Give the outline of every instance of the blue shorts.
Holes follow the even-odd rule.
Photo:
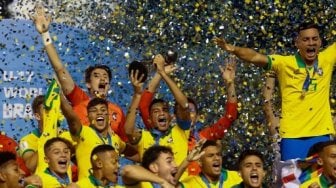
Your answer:
[[[307,157],[308,156],[306,156],[311,146],[318,142],[321,142],[331,140],[331,139],[330,135],[325,135],[321,136],[312,137],[298,138],[282,138],[281,141],[280,145],[281,159],[283,161],[290,159],[300,158],[303,159]]]

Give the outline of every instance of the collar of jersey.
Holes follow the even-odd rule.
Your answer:
[[[165,132],[162,132],[158,130],[155,128],[151,130],[151,135],[155,138],[163,138],[171,133],[172,127],[171,125]]]
[[[40,138],[41,134],[40,130],[37,128],[33,130],[32,133],[39,138]]]

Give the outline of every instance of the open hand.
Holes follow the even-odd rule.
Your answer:
[[[189,162],[194,161],[195,161],[199,160],[204,153],[204,151],[201,152],[201,149],[203,145],[206,141],[206,139],[202,139],[198,141],[194,147],[190,152],[187,157],[187,159]]]
[[[143,84],[142,80],[144,76],[144,74],[141,74],[141,76],[139,76],[139,72],[137,69],[134,73],[134,70],[132,70],[130,76],[130,80],[133,86],[134,92],[136,94],[140,94],[142,93],[142,89],[144,82]]]
[[[156,68],[158,73],[160,73],[161,71],[161,73],[165,71],[165,61],[164,57],[160,54],[159,54],[155,56],[153,60],[153,63],[155,67]]]
[[[231,83],[233,82],[235,78],[236,66],[236,59],[233,57],[228,57],[226,60],[226,65],[224,67],[222,66],[219,67],[221,71],[223,80],[227,83]]]
[[[40,34],[47,32],[51,21],[51,16],[45,13],[45,9],[44,8],[41,4],[37,4],[35,7],[35,12],[34,14],[30,16],[34,23],[37,30]]]
[[[177,68],[177,66],[173,64],[169,64],[169,65],[164,66],[164,71],[167,73],[165,74],[170,74],[176,70]]]
[[[236,47],[228,43],[223,39],[221,38],[215,37],[215,38],[211,40],[218,46],[224,50],[231,53],[232,52],[234,52],[235,48]]]

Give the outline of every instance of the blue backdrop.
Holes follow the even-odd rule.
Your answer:
[[[1,53],[0,58],[1,63],[0,76],[0,97],[1,101],[0,112],[0,120],[1,118],[0,130],[10,136],[18,140],[24,135],[30,132],[36,125],[32,115],[31,102],[34,97],[45,92],[48,86],[48,82],[53,76],[53,72],[46,53],[43,49],[41,37],[35,29],[34,24],[28,20],[0,20],[1,33],[0,40]],[[98,63],[102,64],[106,64],[111,68],[113,77],[111,87],[109,94],[109,99],[121,106],[125,110],[131,99],[132,87],[128,80],[127,64],[137,57],[129,48],[124,48],[115,44],[110,40],[98,35],[93,34],[83,30],[59,24],[52,24],[50,30],[51,36],[63,62],[67,67],[77,83],[84,88],[83,73],[87,66]]]

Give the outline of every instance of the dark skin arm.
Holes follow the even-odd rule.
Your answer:
[[[134,184],[138,183],[142,181],[147,181],[156,183],[160,184],[161,187],[166,188],[173,188],[174,186],[170,184],[165,180],[152,172],[139,165],[126,165],[123,169],[121,175],[122,173],[123,182],[126,184]]]
[[[34,173],[36,169],[37,165],[38,157],[38,153],[33,151],[27,151],[27,153],[26,151],[22,157],[26,166],[32,174],[33,173]]]
[[[226,42],[225,40],[221,38],[215,37],[213,40],[214,43],[222,49],[228,52],[229,53],[236,55],[239,58],[249,63],[251,63],[257,66],[262,67],[266,66],[267,62],[268,64],[268,59],[266,55],[260,53],[250,48],[241,47],[235,46]]]
[[[66,96],[67,95],[74,89],[75,85],[74,81],[72,77],[68,71],[64,66],[52,42],[48,43],[50,44],[45,44],[45,48],[51,64],[56,74],[63,92]],[[49,30],[49,26],[51,22],[51,16],[45,13],[45,8],[41,5],[37,5],[35,8],[35,14],[31,16],[32,19],[35,25],[36,29],[42,36],[48,32]],[[50,37],[50,41],[52,40]]]
[[[125,132],[130,142],[130,143],[134,144],[138,142],[141,136],[141,133],[135,128],[135,124],[137,108],[138,108],[141,97],[141,94],[143,90],[142,87],[143,87],[143,83],[141,83],[141,81],[143,74],[138,80],[138,71],[133,72],[132,70],[130,77],[130,80],[133,86],[134,93],[132,99],[128,112],[125,124]]]
[[[273,94],[275,86],[275,74],[273,73],[269,73],[266,78],[266,81],[263,92],[264,100],[264,104],[263,109],[266,117],[267,123],[268,128],[271,134],[272,135],[278,134],[276,129],[279,125],[279,119],[275,116],[272,102]]]
[[[79,118],[73,110],[72,108],[66,99],[64,95],[61,94],[61,109],[63,114],[67,121],[71,135],[76,136],[78,135],[82,127],[82,125]]]

